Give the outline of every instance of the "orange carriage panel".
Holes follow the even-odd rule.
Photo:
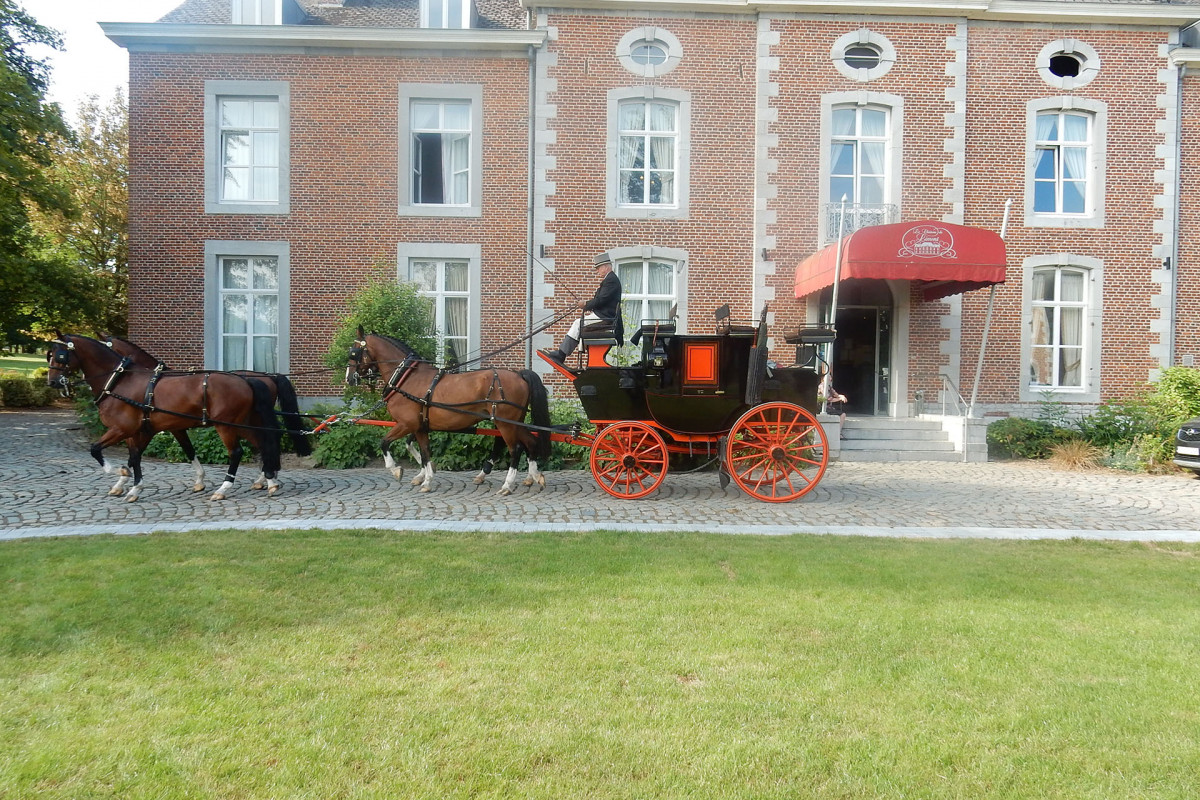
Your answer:
[[[718,382],[718,346],[716,342],[684,342],[684,372],[683,381],[685,385],[692,385],[715,386]]]

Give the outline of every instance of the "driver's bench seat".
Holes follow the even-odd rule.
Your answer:
[[[616,321],[602,320],[584,325],[581,330],[580,345],[585,349],[586,355],[585,368],[601,368],[610,366],[607,362],[606,357],[611,348],[622,344],[616,330]]]

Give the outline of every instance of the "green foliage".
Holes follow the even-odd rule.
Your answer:
[[[436,340],[432,333],[434,327],[428,300],[420,296],[413,284],[397,282],[382,265],[369,283],[348,299],[348,312],[333,337],[329,350],[324,357],[325,364],[336,371],[333,376],[340,382],[347,364],[349,351],[357,336],[357,328],[361,325],[366,333],[375,333],[401,339],[425,358],[432,358],[436,349]]]
[[[989,456],[997,458],[1019,458],[1042,459],[1048,458],[1054,445],[1066,442],[1077,437],[1073,431],[1055,426],[1043,420],[1035,420],[1019,417],[1009,417],[992,423],[987,427],[986,438],[989,450]]]
[[[40,407],[50,405],[58,394],[57,390],[48,386],[44,377],[38,378],[30,377],[14,372],[0,373],[0,397],[5,407]]]
[[[1084,440],[1095,446],[1105,448],[1111,452],[1122,449],[1127,450],[1129,445],[1140,435],[1150,432],[1154,428],[1149,409],[1144,399],[1131,401],[1112,401],[1103,403],[1095,412],[1078,420],[1076,426]]]
[[[1200,369],[1185,367],[1171,367],[1163,371],[1161,376],[1148,400],[1148,405],[1155,416],[1164,421],[1168,421],[1176,427],[1191,418],[1200,416]]]
[[[350,421],[339,421],[315,436],[313,459],[317,466],[335,469],[361,468],[381,456],[380,441],[388,429],[379,426],[364,424],[356,424]],[[336,414],[339,418],[363,415],[362,405],[352,404],[341,408],[324,405],[314,407],[311,413],[325,417]],[[372,419],[380,419],[385,417],[380,410],[367,416]]]
[[[1039,402],[1038,419],[1056,428],[1072,428],[1071,416],[1067,404],[1057,399],[1055,394],[1051,391],[1044,391]]]

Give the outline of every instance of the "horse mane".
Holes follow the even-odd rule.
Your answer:
[[[416,351],[404,341],[398,338],[382,334],[373,333],[374,336],[385,341],[403,352],[405,356],[416,355],[420,358]],[[420,361],[426,361],[422,357]]]

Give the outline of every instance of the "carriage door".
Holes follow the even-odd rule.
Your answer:
[[[836,318],[837,340],[834,346],[832,368],[835,387],[847,396],[846,411],[852,415],[876,415],[889,413],[890,389],[892,374],[890,359],[891,349],[890,333],[893,313],[890,291],[882,281],[848,280],[839,288],[839,306]]]

